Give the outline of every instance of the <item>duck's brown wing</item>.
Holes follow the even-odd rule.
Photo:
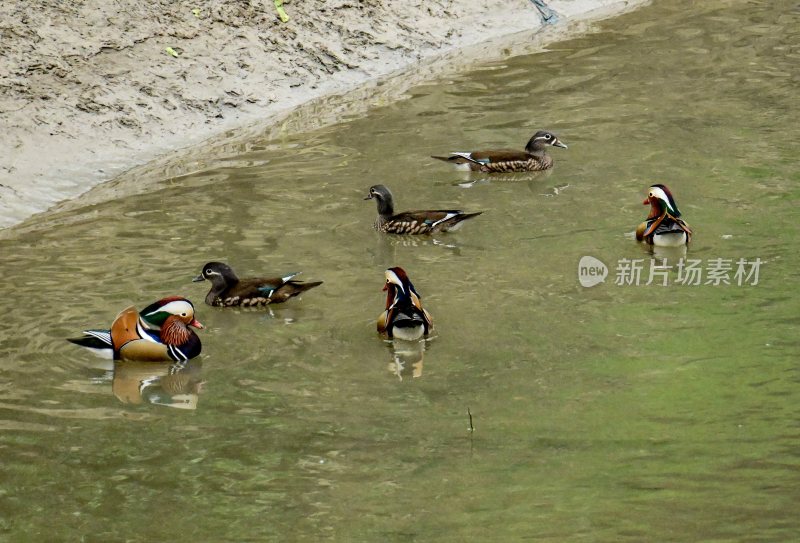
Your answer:
[[[283,302],[308,290],[322,284],[322,281],[312,282],[307,282],[295,281],[294,280],[286,283],[273,293],[272,298],[272,303],[278,303]]]
[[[463,220],[479,215],[482,212],[466,213],[460,210],[417,210],[415,211],[409,211],[397,214],[389,218],[384,224],[384,228],[386,232],[398,234],[427,234],[447,230]]]
[[[242,304],[249,305],[248,301],[252,302],[258,300],[260,304],[284,302],[290,298],[310,289],[320,285],[322,281],[312,282],[304,282],[291,279],[298,273],[293,273],[282,277],[264,278],[248,278],[240,280],[238,284],[226,293],[226,298],[240,300]]]
[[[237,284],[226,293],[226,297],[252,298],[261,297],[270,297],[271,293],[277,290],[286,283],[286,279],[281,277],[260,277],[256,278],[249,278],[241,279]]]
[[[409,222],[413,221],[431,224],[464,213],[460,210],[411,210],[393,215],[390,220],[395,221]]]
[[[415,210],[398,213],[387,219],[384,224],[384,228],[386,232],[398,234],[426,234],[431,233],[436,226],[442,222],[461,214],[463,212],[456,210]]]
[[[470,153],[471,158],[482,163],[508,162],[525,161],[530,159],[530,155],[525,151],[509,149],[500,149],[496,150],[487,150],[477,151]]]

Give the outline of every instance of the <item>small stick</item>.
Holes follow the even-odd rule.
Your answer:
[[[469,427],[469,429],[467,429],[471,432],[474,432],[473,420],[469,407],[468,407]]]

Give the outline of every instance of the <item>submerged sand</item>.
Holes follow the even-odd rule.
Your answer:
[[[135,166],[253,122],[268,123],[288,111],[315,98],[343,92],[401,69],[411,74],[429,60],[490,39],[544,27],[542,15],[531,0],[325,0],[306,2],[283,0],[288,21],[282,21],[272,0],[208,3],[153,1],[108,3],[98,0],[80,2],[14,0],[0,4],[0,150],[0,228],[11,226],[66,199],[73,198]],[[595,14],[609,15],[642,4],[645,0],[550,0],[546,4],[558,14],[559,25]],[[498,53],[487,49],[486,56]]]

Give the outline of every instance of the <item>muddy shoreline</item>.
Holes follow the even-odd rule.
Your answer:
[[[284,1],[288,21],[282,21],[272,2],[228,2],[211,7],[158,0],[121,7],[93,0],[79,4],[45,0],[35,3],[11,2],[0,5],[0,112],[4,121],[0,144],[0,228],[7,228],[112,179],[141,174],[150,160],[164,160],[202,142],[219,143],[238,129],[239,136],[288,118],[298,130],[324,121],[326,107],[358,109],[371,92],[391,93],[440,70],[505,53],[514,41],[500,45],[497,38],[535,32],[547,27],[549,40],[558,39],[559,31],[578,21],[613,15],[639,6],[645,0],[553,0],[546,3],[559,16],[559,24],[546,26],[531,0],[327,0],[323,2]],[[394,85],[378,91],[367,84],[396,73]],[[325,96],[345,96],[356,88],[355,97],[325,104]],[[292,114],[301,105],[312,108],[313,114]],[[96,197],[114,197],[113,183]]]

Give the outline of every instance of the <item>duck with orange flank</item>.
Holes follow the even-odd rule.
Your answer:
[[[195,319],[193,304],[187,299],[182,297],[167,297],[151,304],[140,312],[133,307],[128,307],[118,314],[108,330],[84,330],[84,337],[68,339],[73,343],[86,347],[98,353],[119,360],[158,362],[175,362],[186,361],[199,355],[201,351],[201,340],[190,327],[200,329],[204,326]]]

